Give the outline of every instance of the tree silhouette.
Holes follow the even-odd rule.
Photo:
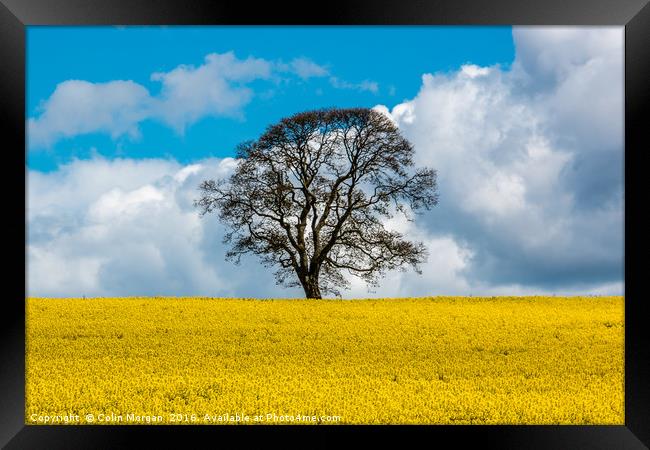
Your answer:
[[[203,181],[199,187],[202,196],[194,202],[202,215],[216,211],[220,220],[228,229],[223,241],[233,245],[225,257],[239,264],[241,255],[248,253],[258,254],[266,267],[276,267],[276,283],[290,287],[302,286],[307,298],[321,298],[322,292],[340,296],[340,289],[350,288],[344,271],[364,279],[371,286],[375,286],[386,271],[410,266],[420,274],[418,265],[427,258],[423,243],[407,241],[398,231],[385,229],[383,221],[399,212],[412,221],[411,213],[437,205],[436,172],[428,168],[414,168],[414,149],[387,116],[368,108],[338,109],[333,108],[300,113],[269,127],[258,140],[240,144],[237,151],[238,165],[229,179]]]

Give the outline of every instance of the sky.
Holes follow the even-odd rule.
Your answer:
[[[233,297],[301,297],[302,291],[276,286],[271,273],[252,256],[237,266],[224,260],[223,228],[213,215],[200,218],[192,204],[201,180],[228,176],[235,166],[235,145],[259,137],[269,125],[296,112],[323,107],[369,107],[385,113],[415,146],[417,164],[438,170],[440,204],[411,223],[395,217],[386,224],[425,244],[430,252],[422,273],[392,271],[373,292],[355,278],[345,298],[453,295],[623,295],[623,249],[623,27],[439,27],[27,27],[27,282],[29,296],[199,295]]]

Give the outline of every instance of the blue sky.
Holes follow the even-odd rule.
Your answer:
[[[208,114],[190,125],[181,133],[156,120],[143,120],[139,125],[139,137],[126,136],[112,137],[106,132],[91,132],[63,138],[47,145],[29,145],[28,167],[49,172],[74,157],[88,158],[94,151],[108,157],[172,157],[184,163],[209,156],[229,156],[239,142],[258,137],[265,127],[283,117],[299,111],[328,106],[368,106],[396,103],[416,95],[421,85],[421,74],[451,71],[468,62],[483,66],[498,64],[508,67],[515,58],[511,27],[153,27],[31,27],[27,31],[27,117],[39,117],[43,103],[51,96],[58,84],[67,80],[82,80],[102,84],[113,80],[131,80],[143,86],[154,96],[161,90],[161,83],[150,78],[154,72],[168,72],[181,65],[201,66],[207,54],[233,52],[239,60],[251,57],[286,63],[298,58],[310,61],[326,70],[327,74],[306,79],[290,74],[281,74],[283,80],[254,80],[250,84],[255,96],[242,108],[240,117],[227,117]],[[366,90],[359,85],[367,83]]]
[[[387,115],[414,146],[416,165],[437,169],[440,201],[436,207],[411,222],[395,217],[384,225],[424,244],[430,254],[420,276],[412,271],[388,273],[374,292],[354,277],[346,298],[451,295],[620,295],[624,293],[623,72],[623,27],[532,27],[27,27],[27,282],[29,296],[74,296],[191,295],[233,297],[301,297],[301,290],[276,286],[272,274],[251,255],[239,267],[225,261],[224,229],[213,214],[200,218],[193,204],[200,181],[227,177],[235,169],[234,150],[239,142],[257,138],[266,127],[296,112],[328,106],[368,106]]]

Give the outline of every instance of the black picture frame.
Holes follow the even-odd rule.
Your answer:
[[[442,439],[454,441],[454,446],[477,440],[482,445],[499,448],[634,449],[650,446],[650,401],[648,327],[645,323],[648,309],[643,293],[642,220],[638,216],[644,152],[647,148],[647,114],[650,107],[650,7],[647,0],[556,0],[534,1],[510,0],[402,0],[398,1],[340,0],[324,2],[323,7],[273,2],[255,4],[239,1],[177,0],[0,0],[0,123],[3,128],[3,204],[10,206],[2,221],[3,228],[12,234],[4,242],[10,244],[4,258],[10,288],[3,297],[2,338],[0,444],[9,449],[67,448],[126,448],[136,439],[146,439],[150,447],[155,439],[162,448],[199,436],[216,445],[226,437],[235,439],[244,446],[251,436],[269,438],[289,430],[311,442],[323,444],[333,435],[385,440],[387,433],[401,441],[415,430],[432,446]],[[28,426],[24,425],[25,325],[24,306],[26,275],[20,264],[26,262],[24,240],[26,236],[25,201],[27,188],[25,150],[25,27],[31,25],[213,25],[239,24],[320,25],[617,25],[625,27],[625,313],[625,426],[340,426],[320,427],[266,426],[248,427],[226,426]]]

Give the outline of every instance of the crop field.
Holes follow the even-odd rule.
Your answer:
[[[440,297],[405,299],[326,300],[182,298],[130,298],[26,299],[26,424],[89,424],[288,424],[624,424],[624,302],[622,297]]]

